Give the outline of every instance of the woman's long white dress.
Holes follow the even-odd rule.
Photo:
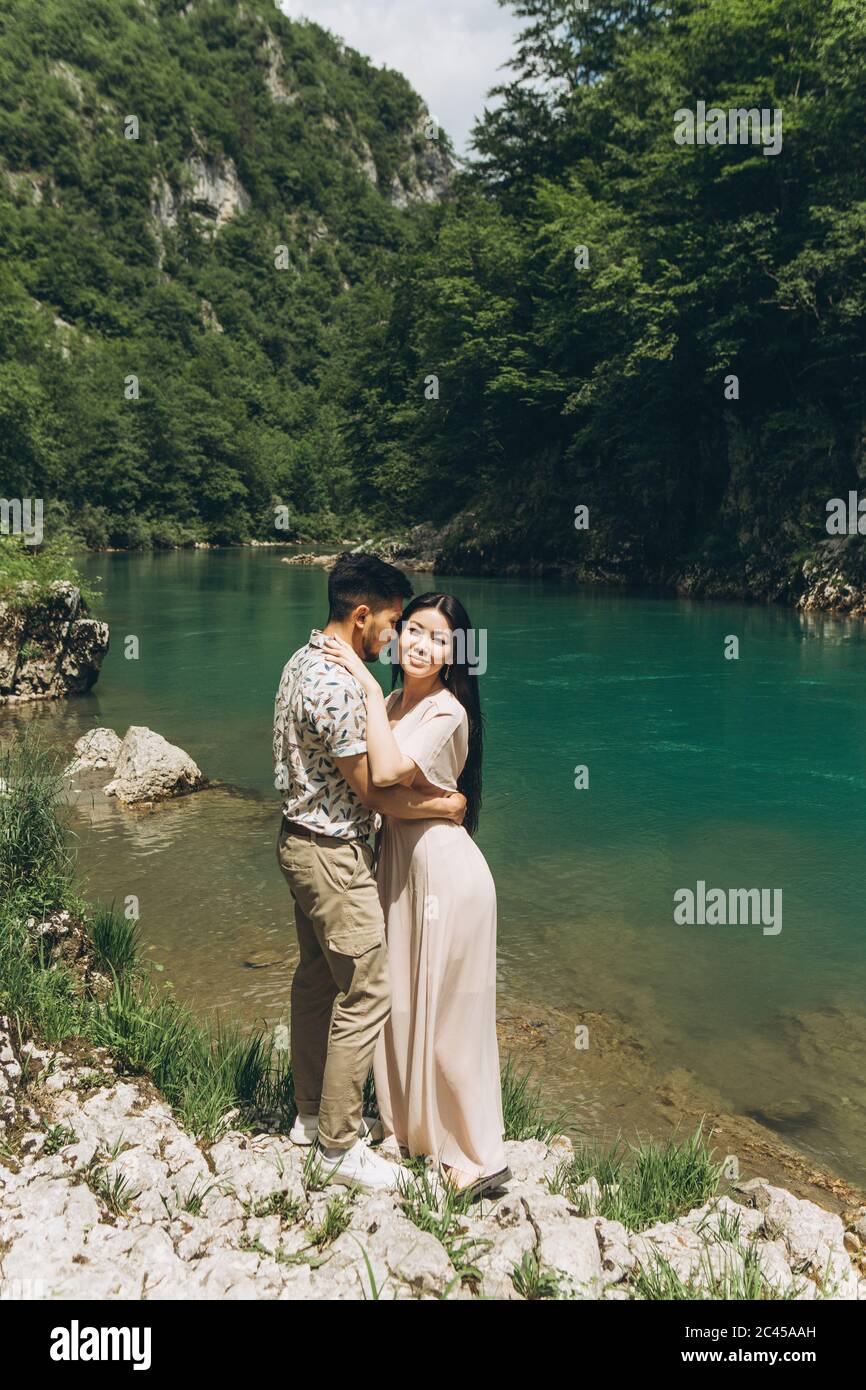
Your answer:
[[[392,1009],[375,1050],[374,1071],[377,1099],[386,1134],[392,1134],[413,1154],[432,1155],[476,1179],[506,1168],[496,1017],[496,896],[493,878],[480,850],[464,828],[443,820],[408,821],[385,818],[376,877],[386,924],[392,988]],[[419,703],[392,728],[398,745],[415,763],[430,786],[455,791],[468,749],[468,718],[461,703],[444,688]],[[389,713],[399,690],[388,696]]]

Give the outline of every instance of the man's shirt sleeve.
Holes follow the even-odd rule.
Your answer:
[[[352,676],[341,668],[328,666],[327,674],[306,685],[304,692],[305,708],[312,727],[321,739],[330,756],[340,758],[366,752],[366,703],[362,688]]]
[[[285,761],[285,725],[287,698],[287,684],[285,670],[280,681],[275,699],[274,712],[273,738],[272,742],[275,779],[279,776],[280,770]]]

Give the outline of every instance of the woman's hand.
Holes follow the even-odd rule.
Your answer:
[[[357,679],[364,689],[369,690],[374,684],[378,689],[378,684],[364,662],[355,652],[351,645],[339,636],[332,634],[325,634],[325,653],[329,661],[333,661],[348,670],[351,675]]]
[[[380,685],[349,643],[330,632],[324,635],[323,651],[326,659],[342,666],[360,683],[365,698],[366,714],[366,754],[369,774],[374,787],[381,788],[393,787],[414,771],[415,763],[402,752],[389,725],[385,697]]]

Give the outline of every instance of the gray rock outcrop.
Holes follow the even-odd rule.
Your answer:
[[[113,729],[102,727],[97,727],[89,731],[77,740],[73,747],[74,758],[65,770],[66,776],[82,772],[100,771],[104,769],[112,771],[116,768],[123,741]]]
[[[204,217],[219,230],[234,217],[249,211],[252,200],[241,182],[233,159],[229,156],[219,156],[200,151],[184,160],[181,186],[175,187],[164,177],[156,179],[151,190],[151,213],[162,228],[176,227],[181,208],[185,206]]]
[[[95,683],[109,645],[109,629],[107,624],[89,617],[79,588],[70,581],[56,580],[42,593],[30,580],[20,586],[13,600],[0,603],[0,703],[62,697],[86,693]]]
[[[208,784],[208,780],[188,754],[145,726],[132,726],[126,731],[118,752],[114,777],[104,788],[105,794],[129,805],[149,803],[183,795],[202,789]]]
[[[398,169],[393,175],[388,195],[391,202],[400,209],[422,202],[437,202],[448,195],[453,175],[453,162],[439,139],[439,132],[428,111],[422,106],[413,124],[404,134],[404,157]]]
[[[826,540],[817,545],[812,555],[801,566],[803,591],[797,600],[797,607],[805,612],[824,611],[843,612],[855,616],[866,616],[866,549],[859,535],[837,539]]]

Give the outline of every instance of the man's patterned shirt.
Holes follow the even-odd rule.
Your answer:
[[[283,812],[288,819],[308,826],[320,833],[348,839],[368,837],[380,818],[363,805],[338,768],[333,759],[366,752],[366,704],[362,687],[346,669],[328,660],[324,652],[324,633],[314,628],[307,644],[294,653],[283,670],[275,702],[273,745],[276,786],[284,791]]]

